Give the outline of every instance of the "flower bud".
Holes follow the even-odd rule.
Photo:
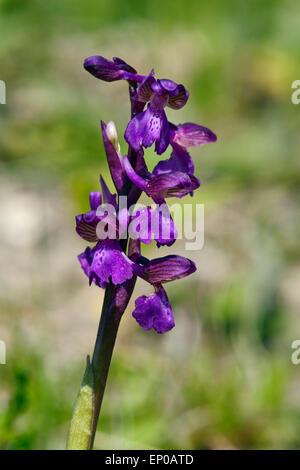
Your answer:
[[[116,127],[113,121],[111,121],[107,124],[106,129],[107,136],[109,140],[114,147],[117,153],[120,153],[120,147],[119,143],[118,138]]]

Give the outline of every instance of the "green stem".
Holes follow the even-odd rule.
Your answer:
[[[94,408],[94,412],[91,431],[90,450],[93,446],[99,415],[104,393],[112,355],[118,330],[123,311],[119,314],[111,308],[113,300],[114,290],[114,286],[111,285],[106,289],[101,318],[99,325],[92,362],[92,367],[94,374],[94,389],[95,393]]]
[[[91,450],[93,447],[96,430],[107,379],[109,368],[117,334],[121,318],[126,308],[131,296],[137,278],[133,278],[122,286],[115,286],[111,284],[106,288],[102,311],[93,356],[92,363],[88,365],[73,413],[67,447],[68,450]]]

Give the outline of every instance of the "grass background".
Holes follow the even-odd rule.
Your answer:
[[[7,344],[7,364],[0,366],[0,448],[5,449],[63,449],[72,409],[84,369],[85,355],[92,352],[103,293],[93,285],[90,289],[75,257],[85,246],[74,231],[74,215],[88,209],[88,192],[98,188],[99,172],[108,175],[98,121],[116,121],[123,153],[127,151],[122,137],[129,115],[127,90],[124,83],[102,84],[84,71],[81,63],[87,55],[120,56],[144,75],[154,66],[157,75],[185,84],[192,96],[182,111],[167,111],[172,122],[193,121],[210,127],[218,136],[218,143],[191,150],[202,185],[193,201],[205,204],[205,249],[187,254],[199,265],[196,275],[166,286],[175,314],[176,328],[164,336],[142,330],[131,317],[132,303],[122,321],[103,407],[95,448],[139,449],[300,448],[300,369],[291,363],[291,342],[300,336],[299,182],[300,178],[299,141],[299,108],[291,103],[291,83],[299,77],[300,5],[291,0],[203,1],[82,1],[0,0],[0,79],[7,83],[7,105],[0,105],[0,242],[0,338]],[[184,253],[184,243],[180,241],[166,252]],[[137,283],[137,295],[150,291],[143,282]],[[157,158],[151,148],[146,155],[150,167]],[[149,256],[158,255],[154,247],[148,251]]]

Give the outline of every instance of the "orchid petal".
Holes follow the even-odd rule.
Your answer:
[[[172,329],[175,325],[173,314],[167,295],[162,286],[159,286],[156,292],[148,297],[142,296],[136,299],[135,304],[135,309],[132,314],[141,327],[146,330],[150,330],[152,328],[158,333],[164,333]]]
[[[84,68],[95,77],[104,81],[109,82],[120,80],[130,80],[140,82],[144,81],[144,77],[136,74],[135,70],[125,62],[118,58],[114,58],[113,61],[108,60],[101,56],[92,56],[85,59],[84,64]]]
[[[150,261],[144,268],[144,279],[153,284],[160,283],[164,283],[172,281],[176,279],[180,279],[189,275],[196,271],[196,267],[193,261],[192,261],[187,258],[177,255],[170,255],[163,257],[154,259]]]
[[[137,100],[145,103],[149,101],[153,93],[152,85],[155,83],[154,74],[154,70],[152,69],[150,73],[139,86],[137,90]]]
[[[193,191],[200,186],[200,181],[194,176],[183,172],[177,171],[172,172],[163,173],[156,176],[152,178],[148,183],[146,189],[146,193],[155,200],[163,199],[169,197],[178,197],[180,198]]]
[[[164,110],[161,114],[160,134],[157,140],[156,141],[155,148],[156,154],[160,155],[165,152],[170,142],[170,130],[167,118],[165,113]]]
[[[84,253],[81,253],[78,257],[83,270],[90,280],[90,283],[93,282],[97,285],[103,288],[111,281],[116,285],[121,284],[127,280],[132,278],[133,274],[133,267],[134,263],[128,258],[122,250],[118,240],[107,240],[103,241],[100,241],[93,249],[87,248]]]
[[[163,128],[164,134],[168,134],[165,128],[166,124],[165,123],[166,118],[163,110],[158,110],[154,109],[150,104],[147,109],[143,112],[138,114],[131,120],[127,126],[124,137],[128,144],[137,152],[143,145],[146,148],[151,146],[154,142],[156,140],[160,139],[161,132],[162,126]],[[165,137],[162,141],[165,142]],[[164,147],[165,143],[161,146]]]
[[[173,139],[174,143],[186,148],[188,147],[199,146],[206,144],[206,143],[215,142],[217,139],[216,135],[209,129],[203,126],[188,122],[183,124],[178,125],[176,130],[174,131],[174,135]]]

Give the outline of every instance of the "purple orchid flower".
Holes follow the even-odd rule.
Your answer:
[[[162,285],[163,283],[170,282],[176,279],[180,279],[189,275],[196,271],[196,266],[192,261],[184,257],[176,255],[170,255],[160,258],[150,260],[140,255],[140,242],[131,242],[131,246],[135,243],[135,248],[130,258],[142,266],[138,274],[143,279],[153,285],[155,293],[147,297],[145,296],[138,297],[135,302],[135,309],[132,314],[141,327],[147,330],[152,328],[158,333],[164,333],[172,329],[175,325],[172,309],[168,299],[167,294]]]
[[[190,260],[181,256],[173,255],[155,259],[150,261],[139,256],[135,257],[128,257],[122,250],[119,240],[106,238],[105,240],[99,240],[93,248],[87,247],[85,251],[78,256],[78,259],[84,272],[89,279],[90,285],[93,281],[99,287],[105,288],[110,281],[116,285],[121,284],[132,278],[134,274],[140,277],[151,284],[170,282],[172,280],[179,279],[193,273],[196,269],[194,263]],[[102,220],[97,214],[102,198],[100,192],[91,192],[90,198],[91,211],[76,217],[76,229],[79,235],[86,240],[91,241],[97,241],[97,233],[95,224]],[[102,183],[103,199],[114,203],[114,200],[102,178]],[[167,244],[170,240],[164,239],[161,233],[158,238],[161,244]],[[149,234],[145,235],[139,234],[140,239],[149,237]],[[172,244],[175,240],[171,238]],[[148,210],[145,216],[148,217]],[[149,239],[143,241],[149,242]]]
[[[105,288],[110,281],[116,285],[121,284],[132,278],[134,274],[133,267],[134,263],[128,258],[122,249],[119,240],[107,238],[103,240],[98,239],[97,229],[99,222],[105,221],[105,225],[109,225],[114,229],[113,232],[117,237],[118,233],[118,226],[117,219],[114,214],[106,214],[105,205],[101,211],[102,205],[102,199],[105,204],[109,204],[112,208],[116,209],[117,205],[116,200],[116,195],[111,194],[102,176],[101,175],[100,180],[102,188],[102,197],[100,192],[90,192],[90,204],[91,210],[84,214],[76,216],[76,231],[82,238],[90,242],[98,242],[93,248],[87,247],[85,251],[77,257],[85,274],[88,276],[90,284],[93,282],[100,287]]]
[[[167,106],[173,109],[179,109],[185,105],[190,95],[183,85],[179,85],[170,80],[164,79],[154,79],[154,72],[152,71],[139,86],[137,90],[137,100],[144,103],[150,102],[146,110],[136,115],[129,123],[126,129],[124,137],[128,144],[137,152],[142,146],[146,148],[152,146],[155,140],[155,150],[159,155],[163,153],[169,145],[170,139],[170,130],[168,121],[164,109]]]
[[[144,178],[137,174],[131,165],[127,156],[125,155],[123,159],[124,168],[130,180],[150,197],[158,204],[164,203],[165,198],[172,197],[176,197],[181,198],[198,188],[200,186],[200,182],[193,174],[189,174],[182,171],[178,171],[176,167],[176,161],[173,166],[173,161],[169,162],[169,168],[165,167],[166,171],[160,171],[157,168],[152,174],[148,173],[147,178]]]
[[[117,210],[116,195],[111,194],[102,176],[100,176],[103,198],[100,191],[95,191],[90,193],[90,204],[91,210],[85,213],[76,216],[76,231],[83,239],[89,242],[98,242],[97,227],[100,221],[104,222],[112,228],[112,233],[115,233],[117,238],[122,235],[122,232],[128,228],[130,218],[127,210],[123,211],[119,211],[117,217]],[[154,207],[145,207],[136,210],[132,215],[130,235],[148,245],[154,239],[157,243],[158,247],[165,245],[170,246],[176,241],[177,235],[177,231],[167,205],[163,205]],[[105,209],[106,205],[102,207],[102,199],[105,204],[109,204],[113,209],[108,215]]]
[[[170,143],[173,148],[170,159],[161,161],[153,168],[152,177],[176,172],[180,172],[190,176],[192,181],[194,173],[194,163],[190,155],[187,150],[187,147],[198,146],[204,145],[206,143],[215,142],[217,139],[216,135],[208,128],[191,123],[186,123],[176,126],[173,124],[169,123],[171,132],[170,137]],[[193,188],[189,193],[193,195]]]
[[[175,325],[173,314],[167,295],[163,287],[159,283],[155,288],[155,293],[149,296],[142,296],[137,298],[135,302],[135,308],[132,315],[143,329],[148,330],[153,328],[156,332],[161,334],[167,332],[172,329]]]
[[[105,288],[110,281],[116,285],[122,284],[127,280],[132,278],[134,273],[133,268],[133,263],[125,254],[122,249],[118,240],[108,240],[99,241],[93,249],[87,247],[85,251],[78,256],[79,261],[84,272],[88,276],[90,284],[93,282],[101,288]]]
[[[187,276],[196,270],[194,265],[189,259],[174,255],[155,259],[151,261],[147,260],[141,265],[139,256],[134,262],[122,250],[119,240],[107,238],[98,241],[97,226],[102,221],[113,227],[116,238],[119,234],[119,227],[117,219],[113,214],[106,214],[102,207],[102,201],[116,209],[117,205],[115,195],[111,194],[102,176],[100,176],[102,191],[95,191],[90,193],[90,204],[91,210],[84,214],[76,216],[76,231],[84,240],[97,243],[93,248],[87,247],[85,251],[78,256],[82,269],[89,279],[90,285],[93,281],[97,286],[105,288],[110,281],[116,285],[122,284],[135,275],[139,276],[151,284],[162,283]],[[176,229],[169,213],[159,212],[158,224],[159,230],[155,237],[158,244],[173,244],[175,240],[175,233]],[[137,232],[137,238],[148,244],[152,239],[151,228],[151,219],[149,225],[149,214],[151,218],[156,209],[146,208],[135,214],[132,218],[139,217],[139,223],[144,227],[144,220],[147,219],[147,232]],[[170,222],[170,235],[165,236],[161,226],[166,224]]]

